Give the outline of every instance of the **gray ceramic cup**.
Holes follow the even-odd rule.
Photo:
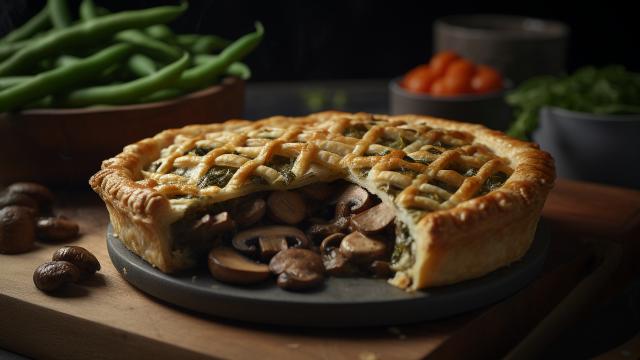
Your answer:
[[[640,189],[640,115],[604,115],[576,112],[558,108],[546,107],[541,110],[539,118],[539,127],[533,134],[533,140],[554,157],[558,176],[579,180],[597,182]]]
[[[550,74],[558,74],[565,71],[565,67],[569,29],[564,23],[525,17],[506,15],[472,14],[470,15],[456,15],[439,18],[434,24],[434,51],[452,50],[476,63],[489,65],[497,69],[505,76],[517,84],[535,75]]]
[[[482,124],[492,129],[504,131],[510,123],[512,116],[511,110],[505,101],[505,93],[510,87],[509,85],[502,91],[485,94],[475,94],[452,96],[434,96],[410,92],[402,88],[399,83],[400,78],[395,78],[389,83],[390,113],[395,115],[402,114],[415,114],[426,115],[453,120]]]

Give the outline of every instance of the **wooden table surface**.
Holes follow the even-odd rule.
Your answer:
[[[552,225],[551,246],[545,269],[533,283],[515,295],[489,307],[443,320],[403,326],[341,329],[312,329],[256,325],[210,317],[183,310],[153,299],[129,285],[113,267],[108,257],[105,242],[107,214],[96,195],[84,192],[58,194],[59,212],[80,222],[82,236],[71,243],[90,249],[102,263],[102,271],[89,282],[71,286],[54,297],[38,291],[32,283],[33,270],[48,259],[61,244],[39,244],[33,251],[19,255],[0,255],[0,347],[29,356],[48,358],[205,358],[273,359],[294,358],[329,359],[380,359],[457,358],[463,357],[488,358],[505,355],[523,340],[534,341],[527,336],[576,286],[585,282],[602,261],[595,245],[583,242],[585,238],[611,238],[625,247],[625,259],[638,255],[637,244],[626,239],[637,232],[640,221],[640,192],[559,179],[547,202],[542,217]],[[607,282],[609,292],[636,270],[626,262],[616,265],[618,281]],[[595,300],[583,302],[581,306],[592,306]]]

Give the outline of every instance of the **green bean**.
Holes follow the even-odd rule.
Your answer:
[[[17,28],[8,34],[2,39],[1,38],[0,43],[12,43],[21,40],[30,38],[33,35],[48,28],[50,26],[50,22],[49,11],[47,5],[43,9],[21,26]]]
[[[264,35],[264,29],[261,23],[256,23],[256,31],[243,36],[235,41],[227,47],[213,60],[185,71],[180,78],[176,85],[180,89],[188,91],[204,87],[210,84],[220,75],[233,63],[243,58],[255,48],[261,41]]]
[[[219,50],[224,48],[229,45],[231,41],[215,35],[184,34],[182,35],[178,35],[175,39],[177,44],[183,48],[197,54],[208,54],[215,50]]]
[[[229,45],[232,41],[213,35],[203,35],[196,39],[196,40],[191,47],[191,52],[198,54],[209,54],[215,50],[223,49]]]
[[[62,55],[57,58],[55,62],[55,66],[60,67],[73,65],[80,61],[81,61],[81,59],[77,57],[68,55]]]
[[[80,20],[85,21],[90,20],[98,17],[106,15],[111,13],[110,11],[102,7],[99,7],[94,4],[92,0],[82,0],[84,1],[80,4],[79,11]]]
[[[252,74],[250,68],[245,64],[241,62],[234,62],[225,70],[225,74],[238,77],[244,80],[250,79]],[[196,55],[194,62],[197,65],[204,65],[210,61],[214,61],[217,57],[216,55]]]
[[[120,64],[115,63],[103,70],[101,72],[94,80],[99,81],[108,78],[109,82],[113,82],[113,77],[117,71],[121,69]],[[57,67],[61,67],[74,65],[83,59],[74,56],[68,55],[62,55],[55,59],[53,64]]]
[[[68,27],[71,23],[71,18],[68,7],[67,0],[48,0],[47,5],[53,26],[56,29],[63,29]]]
[[[162,89],[155,92],[150,95],[145,97],[138,100],[139,103],[146,103],[162,101],[172,99],[180,96],[185,93],[179,89],[175,88],[165,88],[167,89]]]
[[[150,36],[158,40],[169,42],[173,42],[174,38],[174,35],[171,29],[167,26],[163,24],[159,24],[157,25],[153,25],[147,28],[146,29],[146,33]]]
[[[201,35],[197,34],[180,34],[182,35],[177,35],[175,38],[177,44],[182,47],[189,50]]]
[[[225,74],[237,77],[244,80],[248,80],[252,77],[252,73],[249,67],[245,64],[241,62],[234,62],[229,66],[225,72]]]
[[[168,61],[174,61],[182,56],[182,51],[178,48],[173,47],[153,38],[141,31],[137,30],[126,30],[120,32],[115,35],[116,40],[128,43],[136,46],[139,50],[148,54],[153,57]]]
[[[31,42],[31,40],[19,40],[21,41],[17,41],[9,43],[4,43],[0,44],[0,61],[1,61],[13,55],[14,53],[23,48],[26,47],[27,44]]]
[[[115,35],[116,40],[128,43],[134,45],[150,55],[156,57],[169,61],[174,61],[182,56],[182,52],[178,49],[159,41],[143,32],[137,29],[133,30],[125,30],[120,32]],[[80,9],[81,18],[86,21],[94,19],[99,16],[99,8],[95,6],[92,0],[83,0]]]
[[[179,60],[167,66],[153,74],[127,83],[92,87],[78,90],[72,92],[65,97],[62,102],[63,106],[80,107],[99,104],[112,105],[125,104],[149,94],[172,85],[180,76],[183,71],[189,64],[189,54],[185,53]]]
[[[53,106],[54,101],[53,96],[47,96],[34,101],[29,103],[23,106],[23,109],[46,108],[52,108]]]
[[[32,78],[31,76],[13,76],[9,77],[6,77],[0,78],[0,90],[5,89],[26,81]]]
[[[0,113],[3,112],[16,109],[26,104],[44,97],[48,95],[57,93],[83,84],[98,76],[102,70],[104,70],[124,57],[132,50],[131,46],[127,44],[115,44],[72,65],[58,68],[35,75],[31,79],[11,87],[0,92]]]
[[[129,58],[127,65],[130,71],[136,75],[140,77],[151,75],[157,71],[157,67],[155,62],[150,58],[144,55],[140,54],[135,54]]]
[[[111,12],[107,9],[103,7],[97,7],[97,14],[98,16],[102,16],[110,14]]]
[[[173,88],[169,88],[156,91],[156,92],[139,100],[140,103],[146,103],[167,100],[172,99],[185,94],[185,92],[179,89]],[[245,64],[237,61],[233,63],[226,69],[225,74],[238,77],[244,80],[249,80],[251,77],[251,69]],[[204,65],[209,62],[214,60],[219,56],[215,55],[196,55],[193,62],[197,65]]]
[[[87,21],[98,17],[99,16],[98,12],[98,8],[97,8],[92,0],[83,0],[80,5],[79,10],[79,15],[81,20],[83,21]]]
[[[128,11],[103,16],[56,31],[36,41],[30,43],[5,61],[0,64],[0,76],[15,74],[31,65],[40,59],[61,51],[96,42],[109,37],[123,30],[133,28],[143,28],[158,23],[171,21],[185,11],[187,7],[185,2],[178,6],[161,6],[149,9]]]
[[[139,100],[138,102],[143,103],[162,101],[178,97],[186,93],[176,88],[167,88],[155,92],[150,95]],[[251,71],[246,64],[239,62],[234,62],[226,69],[225,74],[238,77],[244,80],[248,80],[251,76]],[[195,59],[196,64],[200,63],[201,64],[211,60],[217,56],[213,55],[197,55]]]

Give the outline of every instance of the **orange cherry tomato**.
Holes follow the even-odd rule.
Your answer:
[[[452,95],[468,93],[472,93],[471,81],[476,71],[475,65],[469,61],[464,59],[458,59],[449,65],[444,76],[444,85],[446,93]]]
[[[440,96],[449,95],[446,90],[444,84],[444,78],[437,78],[433,83],[430,89],[430,94],[436,96]]]
[[[457,54],[451,51],[442,51],[433,56],[430,61],[429,65],[437,78],[444,75],[448,66],[452,63],[460,58]]]
[[[428,65],[420,65],[413,69],[408,72],[404,77],[401,83],[402,87],[412,92],[425,93],[429,92],[431,85],[435,79],[435,77]]]
[[[479,93],[485,93],[499,90],[503,88],[503,80],[501,76],[497,71],[490,67],[483,65],[479,65],[476,72],[471,81],[471,86],[474,92]]]

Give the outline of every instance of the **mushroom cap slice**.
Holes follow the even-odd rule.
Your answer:
[[[279,275],[277,282],[279,287],[289,290],[300,290],[307,289],[318,286],[323,282],[325,270],[321,256],[315,252],[305,249],[288,249],[280,252],[272,258],[269,265],[269,269],[274,273]]]
[[[333,249],[322,254],[322,258],[326,273],[332,276],[341,277],[357,275],[358,273],[358,268],[353,264],[343,255],[339,251],[338,249]]]
[[[337,217],[329,222],[321,224],[314,224],[309,227],[308,233],[314,240],[321,239],[325,238],[333,234],[340,233],[345,230],[346,230],[349,224],[349,219],[346,217]]]
[[[388,254],[388,248],[385,242],[368,236],[357,231],[356,231],[346,236],[341,242],[339,250],[341,254],[354,263],[365,264],[375,260],[382,260]]]
[[[256,263],[238,253],[234,249],[226,247],[215,247],[210,252],[208,258],[208,266],[211,273],[214,278],[221,281],[234,284],[250,284],[260,282],[266,280],[270,275],[269,267],[265,264]]]
[[[339,248],[341,242],[345,236],[345,234],[341,233],[335,233],[328,236],[323,239],[320,245],[320,253],[323,254],[330,252],[331,250]]]
[[[316,183],[313,183],[309,185],[303,187],[299,189],[303,194],[312,199],[318,201],[324,201],[328,199],[334,195],[335,189],[333,186],[326,182],[320,182]]]
[[[256,223],[262,219],[266,212],[266,202],[261,198],[251,198],[243,201],[238,204],[233,213],[233,218],[237,225],[243,227],[247,227],[252,225]]]
[[[258,227],[242,231],[235,235],[232,240],[232,244],[234,248],[243,253],[250,255],[254,255],[258,252],[259,242],[259,238],[268,238],[272,239],[280,237],[286,240],[289,247],[308,248],[310,244],[310,242],[306,235],[300,230],[294,227],[274,225],[275,226],[266,226]]]
[[[388,278],[392,276],[394,272],[391,268],[390,263],[387,261],[379,260],[375,260],[370,264],[368,268],[372,275],[377,278]]]
[[[338,199],[336,205],[336,217],[346,217],[352,214],[356,214],[366,210],[373,205],[373,196],[365,189],[355,184],[351,184],[344,190]]]
[[[395,218],[395,209],[391,206],[384,203],[381,203],[363,212],[352,217],[351,222],[352,226],[357,230],[363,233],[370,234],[379,232],[383,230],[393,222]]]
[[[268,207],[270,217],[275,221],[281,223],[292,225],[299,223],[306,217],[306,206],[304,200],[301,195],[296,192],[288,191],[273,191],[267,199],[267,209]]]
[[[193,241],[199,241],[210,242],[220,234],[231,231],[236,227],[228,212],[224,211],[214,215],[212,214],[205,214],[194,222],[189,230],[188,235]]]

